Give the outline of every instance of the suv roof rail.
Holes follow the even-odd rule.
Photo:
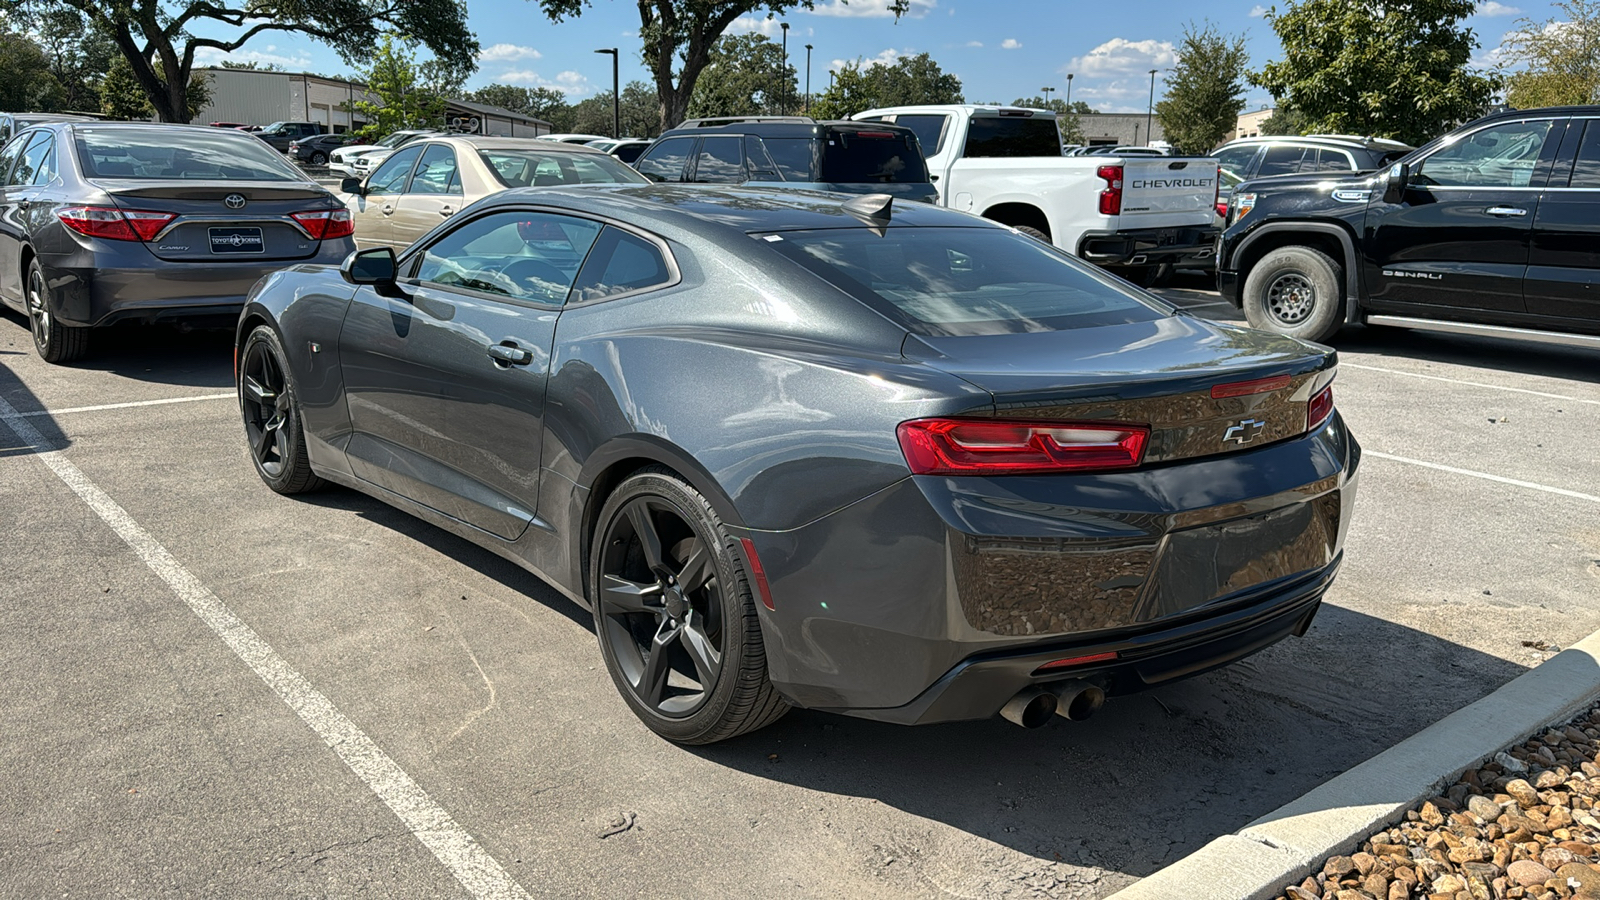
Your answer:
[[[757,116],[736,116],[706,117],[685,120],[676,127],[680,128],[695,127],[706,127],[725,124],[749,123],[784,123],[815,124],[817,120],[808,116]]]

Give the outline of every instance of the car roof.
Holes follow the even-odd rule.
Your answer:
[[[661,138],[698,134],[753,134],[777,137],[816,137],[825,129],[836,131],[891,131],[914,135],[909,127],[889,123],[842,120],[818,120],[803,116],[768,117],[753,116],[749,117],[721,117],[689,120],[672,129],[663,132]]]
[[[442,134],[428,139],[429,142],[441,142],[483,150],[535,150],[543,153],[558,152],[569,152],[575,155],[608,155],[601,151],[587,146],[532,138],[519,138],[500,136],[472,135],[448,135]]]
[[[1368,150],[1387,151],[1412,150],[1412,146],[1396,140],[1367,136],[1324,134],[1312,135],[1260,135],[1232,140],[1217,148],[1225,147],[1278,142],[1296,142],[1348,148],[1353,146]]]

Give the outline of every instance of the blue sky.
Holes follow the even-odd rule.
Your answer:
[[[1050,86],[1064,99],[1068,73],[1073,73],[1072,97],[1107,111],[1144,111],[1150,96],[1149,70],[1170,68],[1185,22],[1206,16],[1225,33],[1245,33],[1254,67],[1279,56],[1279,43],[1262,16],[1269,6],[1252,0],[1064,2],[1060,0],[912,0],[913,12],[897,22],[886,10],[888,0],[817,0],[815,10],[794,9],[787,15],[790,57],[805,83],[805,44],[812,43],[812,88],[819,92],[827,87],[829,70],[853,59],[892,61],[899,56],[928,51],[945,70],[961,77],[967,100],[1010,102]],[[479,70],[468,87],[497,82],[562,89],[575,102],[610,87],[610,59],[591,50],[615,46],[622,50],[622,82],[651,79],[639,60],[637,5],[625,0],[598,0],[579,18],[552,24],[530,0],[467,0],[471,24],[483,47]],[[339,74],[349,71],[335,53],[312,40],[267,33],[229,57],[278,63],[292,70]],[[1494,49],[1520,16],[1543,20],[1553,15],[1549,2],[1483,0],[1469,22],[1482,44],[1479,62],[1492,62]],[[732,30],[780,36],[778,20],[746,16]],[[1247,110],[1271,102],[1262,91],[1251,91]],[[201,53],[200,64],[215,64],[218,55]],[[1157,73],[1156,96],[1161,97],[1162,74]]]

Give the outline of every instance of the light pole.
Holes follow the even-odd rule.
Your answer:
[[[1153,102],[1155,83],[1155,77],[1157,73],[1158,69],[1153,69],[1149,71],[1151,77],[1149,105],[1147,107],[1146,138],[1147,144],[1153,143],[1151,128],[1151,124],[1153,113]]]
[[[593,51],[598,54],[610,54],[613,59],[613,94],[614,108],[613,137],[620,139],[620,99],[618,61],[618,48],[600,49]]]
[[[780,75],[781,79],[780,104],[780,115],[787,115],[788,87],[788,78],[787,35],[790,25],[786,22],[781,22],[780,26],[782,33],[782,43],[783,65]]]
[[[1066,103],[1070,110],[1072,101],[1071,100],[1072,83],[1074,76],[1073,72],[1066,75],[1067,86]]]
[[[1044,96],[1045,103],[1045,107],[1049,109],[1050,103],[1050,94],[1056,90],[1055,88],[1048,86],[1041,88],[1041,90]]]
[[[804,46],[807,52],[806,63],[805,100],[805,112],[809,117],[809,112],[811,96],[810,80],[811,74],[811,54],[814,46],[808,43]]]

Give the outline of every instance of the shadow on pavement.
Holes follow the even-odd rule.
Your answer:
[[[4,417],[0,417],[0,458],[29,455],[40,452],[64,449],[71,443],[54,418],[47,413],[39,400],[5,362],[0,356],[0,398],[4,399],[43,440],[43,446],[37,446],[23,439]]]
[[[1600,352],[1573,347],[1541,344],[1509,339],[1484,338],[1384,327],[1345,328],[1334,338],[1333,345],[1338,349],[1400,358],[1423,360],[1509,372],[1600,383]],[[1471,375],[1464,375],[1463,380],[1475,380]]]
[[[233,337],[231,331],[220,329],[197,330],[186,333],[165,325],[123,325],[97,330],[91,337],[91,351],[87,358],[72,364],[73,368],[108,372],[136,381],[204,388],[228,389],[233,387]]]

